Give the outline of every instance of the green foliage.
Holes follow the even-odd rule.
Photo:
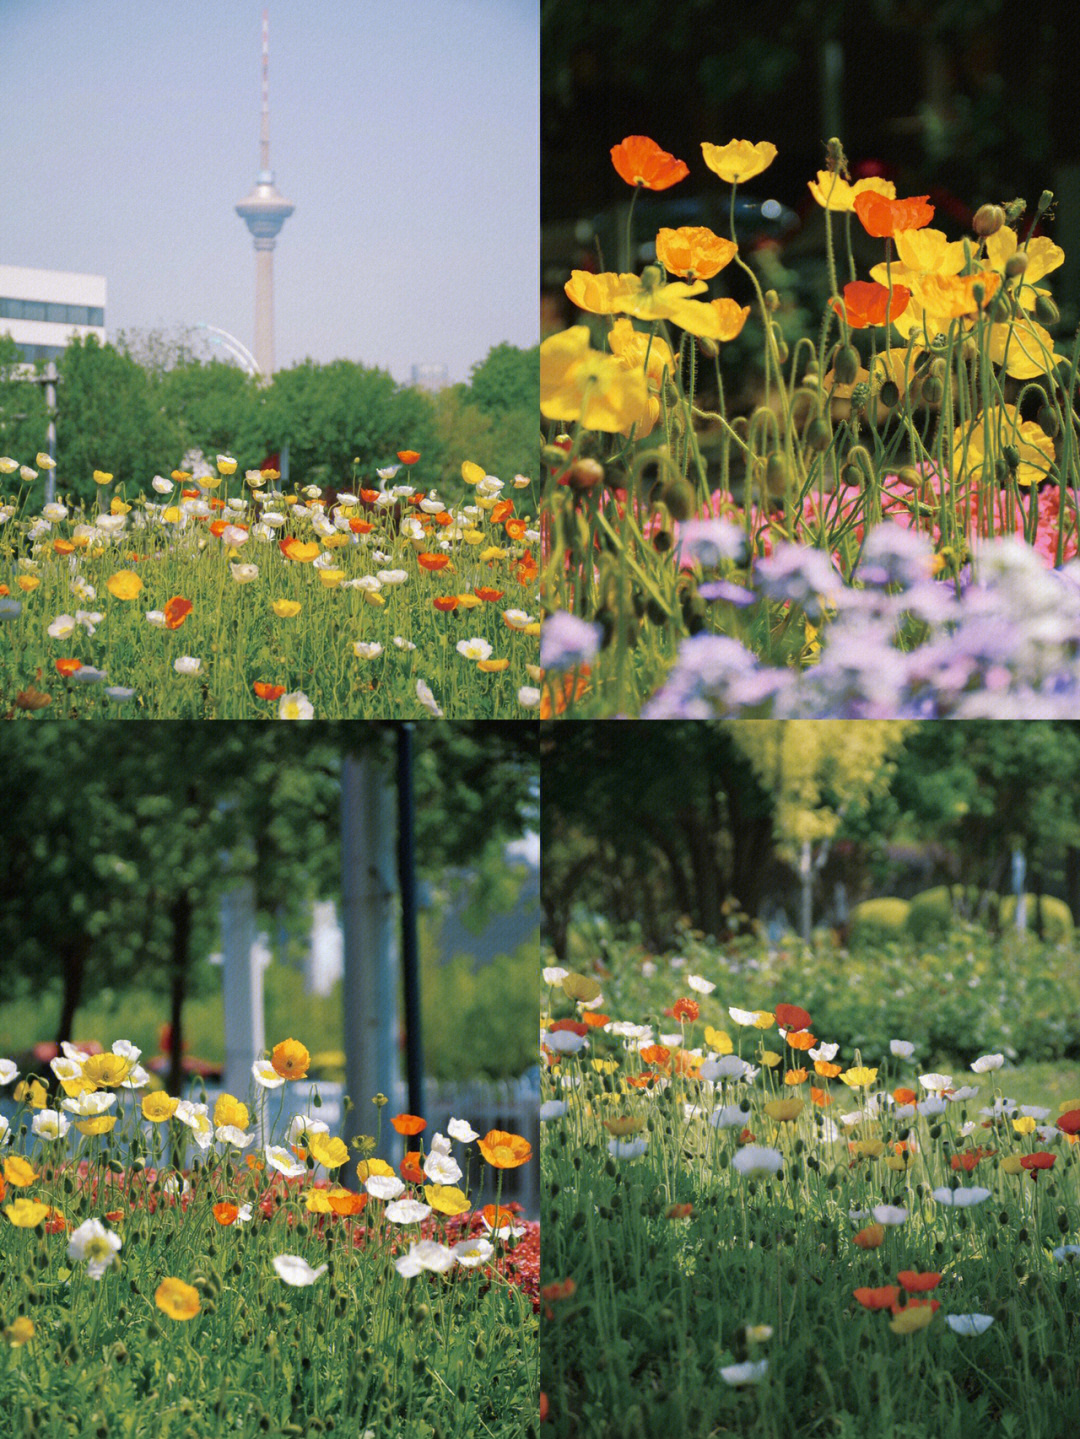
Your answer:
[[[484,414],[498,414],[516,410],[526,412],[535,417],[539,407],[539,346],[525,351],[503,342],[493,347],[483,361],[474,365],[470,372],[470,402]]]
[[[344,489],[356,472],[370,482],[376,468],[394,463],[396,451],[407,448],[418,450],[423,458],[408,474],[418,488],[433,485],[440,461],[432,398],[419,390],[398,386],[389,373],[342,359],[323,366],[309,360],[275,374],[272,384],[259,397],[257,405],[245,414],[236,445],[254,463],[268,451],[290,445],[290,479],[300,483],[333,483]],[[325,467],[314,480],[308,479],[318,467]]]
[[[536,1065],[535,1022],[536,944],[523,944],[514,955],[500,955],[489,965],[477,968],[467,956],[458,956],[444,964],[428,950],[423,957],[421,990],[423,1038],[428,1074],[435,1079],[455,1080],[515,1078]]]
[[[34,454],[45,448],[48,419],[44,385],[30,382],[25,376],[26,368],[20,360],[18,345],[8,334],[0,334],[0,454],[13,457],[32,465]],[[32,501],[38,498],[43,490],[43,481],[39,479],[31,493]],[[20,492],[26,489],[20,481]]]
[[[944,937],[951,929],[956,918],[956,903],[951,886],[941,885],[913,896],[909,909],[907,927],[910,934],[917,942]],[[967,897],[968,903],[974,903],[976,899],[975,891],[969,891]]]
[[[74,496],[87,500],[95,495],[94,468],[113,473],[118,483],[146,491],[162,456],[180,458],[180,439],[176,425],[163,411],[151,377],[133,359],[108,343],[102,346],[94,335],[71,339],[58,364],[60,379],[57,389],[57,495]]]
[[[181,452],[198,447],[211,461],[217,453],[235,454],[241,447],[241,436],[247,437],[255,425],[260,399],[256,380],[237,367],[218,361],[205,364],[189,360],[164,372],[159,385],[160,401],[179,434]],[[263,456],[252,453],[247,456],[251,466],[261,462]]]
[[[897,898],[883,897],[865,901],[855,906],[851,911],[850,926],[850,941],[853,947],[865,944],[875,944],[900,937],[908,919],[910,907],[908,902]]]
[[[1033,933],[1037,928],[1039,908],[1041,904],[1042,931],[1045,939],[1050,943],[1061,944],[1071,942],[1073,935],[1073,917],[1069,908],[1064,902],[1052,896],[1038,897],[1029,893],[1026,897],[1026,928]],[[1000,900],[1000,921],[1003,928],[1014,926],[1016,911],[1016,897],[1010,894]]]

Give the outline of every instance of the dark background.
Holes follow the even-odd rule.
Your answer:
[[[541,141],[543,333],[580,319],[560,291],[571,267],[599,269],[593,238],[597,217],[627,204],[632,193],[612,168],[609,149],[629,134],[646,134],[690,166],[690,176],[664,195],[641,192],[634,215],[635,239],[649,239],[658,224],[709,224],[707,218],[661,216],[665,200],[727,200],[731,191],[703,166],[701,141],[723,145],[734,137],[774,142],[779,154],[768,171],[745,187],[748,198],[775,199],[804,222],[785,230],[783,223],[740,224],[739,243],[745,251],[765,234],[780,240],[783,264],[799,268],[824,249],[824,223],[806,185],[825,164],[825,142],[834,134],[843,141],[853,174],[879,173],[896,182],[898,196],[929,193],[937,209],[932,224],[958,239],[978,204],[1025,197],[1029,207],[1021,235],[1043,189],[1053,189],[1058,204],[1041,228],[1063,246],[1067,260],[1050,281],[1063,314],[1057,337],[1075,326],[1080,300],[1080,129],[1075,122],[1075,66],[1080,55],[1080,8],[1063,4],[1021,6],[998,0],[767,0],[738,9],[709,0],[625,0],[617,7],[579,4],[579,0],[542,0],[542,122]],[[616,269],[616,254],[605,254],[603,268]],[[868,264],[882,258],[876,241]],[[715,281],[708,298],[726,289]]]

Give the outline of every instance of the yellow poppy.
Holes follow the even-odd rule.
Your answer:
[[[814,200],[824,208],[834,211],[844,211],[854,213],[854,200],[859,194],[871,190],[890,199],[896,199],[895,184],[877,177],[867,177],[850,184],[836,173],[822,170],[817,172],[816,180],[808,181],[808,187]]]
[[[958,426],[954,432],[952,462],[955,473],[964,473],[974,480],[993,481],[995,460],[1002,457],[1005,446],[1012,446],[1018,451],[1017,483],[1024,485],[1036,484],[1047,477],[1054,462],[1054,442],[1034,420],[1020,422],[1018,411],[1014,405],[996,406],[989,414],[991,449],[989,457],[985,451],[987,425],[984,415],[979,415],[967,428]]]
[[[4,1160],[3,1171],[3,1177],[9,1183],[19,1187],[28,1187],[37,1177],[37,1173],[28,1161],[20,1156],[12,1155]]]
[[[548,418],[566,422],[579,421],[584,428],[612,432],[626,432],[648,412],[648,390],[644,374],[629,370],[618,358],[595,351],[589,345],[589,330],[583,324],[551,336],[540,345],[540,366],[541,412]]]
[[[115,1053],[102,1053],[88,1056],[83,1063],[82,1070],[83,1077],[95,1085],[106,1086],[117,1086],[127,1079],[133,1068],[132,1060]]]
[[[122,570],[110,576],[106,583],[109,592],[119,599],[127,601],[133,600],[144,587],[141,579],[134,571]]]
[[[162,1091],[158,1091],[147,1094],[142,1098],[141,1106],[143,1115],[148,1121],[156,1123],[167,1121],[173,1117],[179,1102],[178,1098],[172,1097]]]
[[[174,1320],[187,1321],[194,1317],[200,1310],[200,1300],[198,1292],[194,1287],[175,1277],[167,1277],[159,1285],[155,1293],[155,1302],[158,1308]]]
[[[693,279],[711,279],[731,261],[737,252],[737,245],[732,241],[719,236],[706,227],[684,227],[677,229],[661,228],[656,235],[656,257],[668,272]]]
[[[437,1212],[450,1216],[458,1215],[469,1209],[469,1200],[458,1186],[425,1185],[424,1193],[428,1203]]]
[[[230,1126],[244,1131],[248,1126],[250,1117],[248,1107],[231,1094],[223,1093],[216,1099],[213,1116],[215,1126]]]
[[[277,1074],[286,1079],[294,1080],[304,1078],[307,1073],[310,1062],[310,1054],[301,1042],[290,1038],[275,1045],[271,1053],[271,1064]]]
[[[43,1221],[49,1211],[49,1205],[31,1199],[19,1198],[4,1206],[4,1211],[11,1223],[17,1227],[34,1227]]]
[[[755,144],[745,140],[733,140],[723,147],[703,142],[701,147],[705,164],[725,182],[733,184],[744,182],[763,172],[775,159],[777,152],[775,145],[763,141]]]
[[[317,1132],[308,1134],[308,1149],[318,1163],[329,1169],[336,1168],[348,1161],[348,1149],[342,1138],[330,1137]]]
[[[616,274],[608,272],[596,274],[587,271],[573,270],[569,281],[564,286],[565,293],[578,308],[594,314],[608,314],[621,312],[627,303],[639,294],[643,288],[641,278],[634,274]]]
[[[295,617],[300,611],[302,607],[300,602],[282,599],[272,601],[272,607],[275,613],[278,617],[287,618]]]

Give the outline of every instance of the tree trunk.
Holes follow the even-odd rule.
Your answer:
[[[718,867],[713,839],[703,818],[696,811],[685,810],[678,816],[684,827],[689,848],[694,884],[694,907],[692,918],[695,924],[708,935],[719,938],[722,928],[721,900]]]
[[[56,1041],[58,1046],[63,1041],[71,1041],[74,1036],[74,1017],[81,1001],[86,960],[90,952],[91,942],[88,936],[77,936],[66,942],[63,951],[63,994]]]

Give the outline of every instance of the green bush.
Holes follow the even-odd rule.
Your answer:
[[[1073,917],[1069,908],[1063,901],[1052,896],[1041,896],[1043,936],[1048,943],[1068,943],[1073,937]],[[1000,920],[1003,928],[1012,927],[1016,910],[1016,896],[1007,896],[1000,901]],[[1029,932],[1036,932],[1038,897],[1028,894],[1026,898],[1027,904],[1026,927]]]
[[[973,909],[978,897],[978,891],[971,885],[965,893],[957,887],[941,885],[922,892],[911,899],[907,925],[908,932],[913,939],[919,942],[937,940],[945,937],[951,930],[957,917],[956,904],[961,897],[965,897],[968,907]]]
[[[879,943],[901,938],[907,922],[911,905],[906,901],[898,898],[882,897],[864,901],[853,908],[850,919],[850,943],[855,946]]]

